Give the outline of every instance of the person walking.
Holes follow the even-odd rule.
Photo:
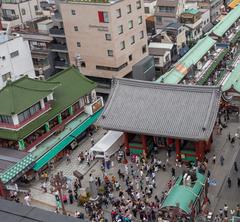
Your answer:
[[[223,210],[225,218],[226,217],[228,217],[228,206],[229,205],[225,204]]]
[[[240,178],[238,176],[237,181],[237,185],[239,189],[240,186]]]
[[[231,142],[231,136],[229,131],[228,137],[228,141]]]
[[[221,154],[220,158],[220,162],[222,167],[224,164],[224,158]]]
[[[229,176],[227,180],[228,188],[231,188],[231,182],[232,182],[230,178]]]
[[[175,168],[172,167],[171,170],[172,177],[175,177]]]
[[[216,162],[216,155],[214,153],[212,161],[214,165]]]
[[[236,172],[237,173],[238,172],[238,168],[236,160],[234,163],[234,169]]]

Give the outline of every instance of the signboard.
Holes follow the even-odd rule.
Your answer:
[[[102,106],[102,99],[97,100],[95,103],[92,104],[92,113],[94,114],[96,112],[101,108],[102,108],[103,104]]]

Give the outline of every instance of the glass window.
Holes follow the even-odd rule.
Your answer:
[[[123,32],[123,25],[119,25],[121,26],[118,26],[118,34],[122,34]]]
[[[77,31],[78,31],[78,26],[74,26],[74,30]]]
[[[137,1],[136,4],[137,9],[140,9],[141,7],[141,1]]]
[[[133,54],[129,55],[129,61],[132,61],[132,55]]]
[[[74,15],[76,15],[76,11],[75,10],[71,10],[71,14]]]
[[[81,47],[81,43],[79,42],[77,42],[77,47]]]
[[[37,112],[41,109],[40,102],[36,103],[36,104],[32,106],[28,109],[24,111],[19,114],[18,113],[19,122],[21,122],[28,119]]]
[[[138,19],[138,24],[142,24],[143,20],[142,16],[139,16]]]
[[[35,5],[34,7],[35,11],[38,11],[38,5]]]
[[[113,50],[107,50],[108,56],[112,57],[113,55]]]
[[[125,41],[121,41],[120,44],[120,48],[121,50],[125,49]]]
[[[23,7],[21,10],[22,15],[26,15],[26,11]]]
[[[116,12],[117,16],[115,17],[120,18],[121,16],[121,9],[117,9]]]
[[[111,34],[105,34],[105,39],[108,41],[112,40],[111,39]]]
[[[129,5],[131,4],[127,5],[127,12],[128,14],[131,13],[132,9],[131,10],[131,5]]]
[[[0,115],[0,122],[3,123],[13,124],[13,120],[11,116],[4,115]]]
[[[109,17],[108,12],[100,11],[98,11],[98,16],[100,24],[101,23],[109,23]]]
[[[128,22],[128,28],[131,29],[133,28],[133,21],[131,20],[129,21]]]
[[[131,44],[134,44],[135,42],[135,36],[133,36],[135,35],[131,36],[130,41]]]
[[[144,7],[145,14],[149,14],[150,12],[150,11],[149,7]]]
[[[146,46],[145,44],[142,48],[142,52],[143,54],[146,53]]]
[[[144,32],[142,31],[140,31],[139,36],[140,34],[140,39],[143,39],[144,37]]]
[[[9,72],[7,73],[2,75],[2,78],[3,82],[7,82],[6,81],[11,79],[11,73]]]

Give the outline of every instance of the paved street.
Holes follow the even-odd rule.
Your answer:
[[[212,150],[207,156],[209,160],[209,169],[212,173],[210,178],[216,181],[216,186],[209,186],[209,198],[211,202],[210,210],[218,213],[219,208],[223,207],[224,203],[228,204],[230,209],[235,207],[240,198],[240,193],[236,185],[236,174],[232,168],[233,163],[235,159],[238,159],[239,169],[240,167],[240,161],[239,142],[237,141],[234,148],[231,145],[227,139],[229,132],[234,135],[238,127],[239,123],[233,118],[229,123],[227,128],[222,130],[222,135],[215,135]],[[94,161],[89,168],[85,163],[79,165],[77,158],[78,153],[87,149],[90,149],[91,145],[90,139],[83,141],[78,148],[74,150],[71,156],[71,163],[67,165],[66,160],[62,160],[56,167],[52,173],[63,171],[65,176],[72,180],[73,178],[72,172],[76,169],[85,175],[82,183],[83,187],[88,187],[89,176],[90,172],[94,177],[99,175],[102,179],[101,161]],[[36,181],[31,186],[31,192],[33,199],[33,205],[50,210],[55,210],[55,199],[53,194],[47,193],[43,193],[41,189],[41,181]],[[160,196],[161,192],[166,190],[167,184],[171,176],[170,170],[171,165],[175,167],[175,153],[172,153],[170,160],[170,165],[165,172],[161,170],[157,173],[156,178],[157,189],[154,190],[153,196],[157,195]],[[109,176],[114,175],[118,178],[116,175],[119,168],[124,172],[124,165],[116,162],[113,157],[114,166],[106,172]],[[71,215],[77,210],[84,212],[84,210],[78,207],[76,202],[72,205],[66,205],[66,208]],[[164,163],[166,159],[166,150],[161,150],[157,156],[157,159],[161,159]],[[103,135],[105,131],[103,130],[99,130],[94,135],[94,140],[97,142]],[[232,188],[228,189],[226,182],[227,175],[230,175],[232,179]],[[225,161],[225,165],[221,167],[219,159],[221,154],[223,154]],[[213,154],[216,154],[217,160],[215,165],[212,164],[212,158]],[[176,169],[176,175],[180,175],[184,167]],[[110,216],[110,209],[105,209],[105,214],[108,219]],[[129,161],[129,170],[133,165],[133,169],[136,170],[136,166]],[[121,183],[122,187],[125,187],[125,184]]]

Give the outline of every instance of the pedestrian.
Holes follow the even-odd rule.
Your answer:
[[[228,205],[226,203],[224,206],[223,212],[224,210],[224,216],[227,217],[228,217]]]
[[[231,136],[229,131],[228,138],[229,142],[231,142]]]
[[[231,181],[230,177],[228,177],[227,182],[229,188],[231,188]]]
[[[239,189],[240,186],[240,178],[238,176],[237,181],[237,185]]]
[[[208,169],[207,176],[209,179],[211,174],[209,170]]]
[[[221,154],[220,158],[220,162],[222,167],[224,164],[224,158]]]
[[[212,161],[214,165],[216,162],[216,155],[214,153]]]
[[[175,177],[175,168],[172,167],[171,170],[172,177]]]
[[[223,217],[223,210],[221,209],[219,209],[219,215],[222,220]]]
[[[221,123],[219,125],[219,134],[222,135],[222,131],[223,127]]]
[[[93,137],[91,137],[91,144],[93,147],[95,143]]]
[[[25,194],[24,200],[27,206],[30,206],[31,205],[31,201],[30,194]]]
[[[232,137],[231,142],[230,142],[232,147],[234,147],[235,139],[235,137]]]
[[[71,164],[71,161],[69,153],[66,154],[67,166],[70,162]]]
[[[238,172],[238,168],[236,160],[234,163],[234,169],[237,173]]]

